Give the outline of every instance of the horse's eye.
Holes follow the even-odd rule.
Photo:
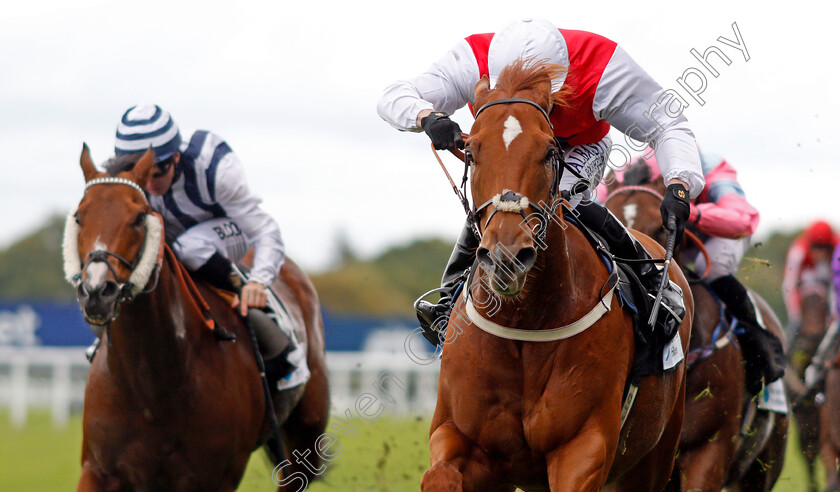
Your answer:
[[[147,213],[143,212],[138,214],[134,221],[132,225],[136,227],[140,227],[144,225],[145,223],[146,214]]]
[[[79,219],[78,212],[76,212],[75,214],[74,212],[74,217],[76,224],[80,225],[80,221]]]

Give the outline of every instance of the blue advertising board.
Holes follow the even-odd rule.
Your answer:
[[[53,302],[34,301],[32,302],[0,302],[0,346],[87,346],[94,340],[94,334],[84,319],[76,302],[57,303]],[[404,333],[412,330],[417,323],[408,318],[390,317],[372,317],[337,315],[323,311],[327,350],[336,351],[354,351],[363,350],[370,345],[370,336],[375,333],[394,332]]]

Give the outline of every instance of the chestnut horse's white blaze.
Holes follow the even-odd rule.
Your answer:
[[[106,281],[106,277],[109,272],[107,265],[103,262],[93,262],[87,265],[86,269],[89,285],[93,288],[97,288]],[[107,246],[101,242],[98,236],[93,246],[93,251],[107,251]]]
[[[504,124],[504,129],[502,137],[505,144],[506,151],[508,149],[510,144],[518,135],[522,133],[522,129],[520,123],[515,117],[511,115],[507,119]]]
[[[627,227],[632,228],[634,227],[635,219],[637,215],[637,204],[626,204],[623,209],[623,215],[624,215]]]

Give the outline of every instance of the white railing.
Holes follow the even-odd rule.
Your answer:
[[[382,407],[384,411],[395,414],[430,415],[435,407],[439,367],[439,362],[428,365],[419,365],[413,362],[403,353],[365,352],[328,352],[327,360],[330,379],[332,411],[339,416],[349,409],[356,413],[359,405],[363,407],[372,402],[370,398],[364,398],[364,394],[375,395],[378,400],[376,408]],[[66,425],[71,413],[82,411],[85,385],[89,366],[84,356],[84,348],[74,347],[63,348],[43,347],[0,347],[0,409],[8,408],[12,424],[17,427],[25,425],[30,409],[46,409],[51,412],[53,424],[58,428]]]

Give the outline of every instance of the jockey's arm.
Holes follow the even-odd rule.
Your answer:
[[[435,110],[452,114],[472,100],[475,85],[480,78],[475,56],[467,41],[462,39],[460,42],[424,72],[414,78],[396,81],[385,89],[377,105],[377,111],[380,117],[398,130],[420,132],[420,120]]]
[[[758,223],[759,214],[757,210],[748,203],[743,197],[734,194],[720,197],[717,202],[692,205],[692,211],[688,222],[695,224],[700,231],[712,236],[734,239],[738,239],[750,236],[754,233]]]
[[[692,198],[700,194],[705,184],[695,139],[681,110],[677,113],[673,112],[673,95],[664,91],[661,86],[640,67],[621,47],[617,46],[599,81],[593,103],[593,113],[596,119],[603,120],[635,140],[648,143],[654,150],[659,167],[666,184],[683,183]]]
[[[725,159],[706,153],[701,152],[701,159],[708,164],[716,163],[706,175],[706,188],[697,203],[692,205],[689,220],[702,232],[712,236],[735,239],[751,236],[755,231],[759,222],[759,212],[747,201],[746,196],[737,179],[737,172]]]
[[[232,151],[220,163],[216,181],[216,198],[228,216],[236,222],[254,249],[253,267],[250,274],[249,282],[264,287],[271,284],[285,261],[285,248],[277,222],[260,207],[261,199],[252,193],[247,184],[243,168],[237,156]],[[254,292],[256,285],[246,289]],[[243,300],[247,296],[249,292],[243,292]]]

